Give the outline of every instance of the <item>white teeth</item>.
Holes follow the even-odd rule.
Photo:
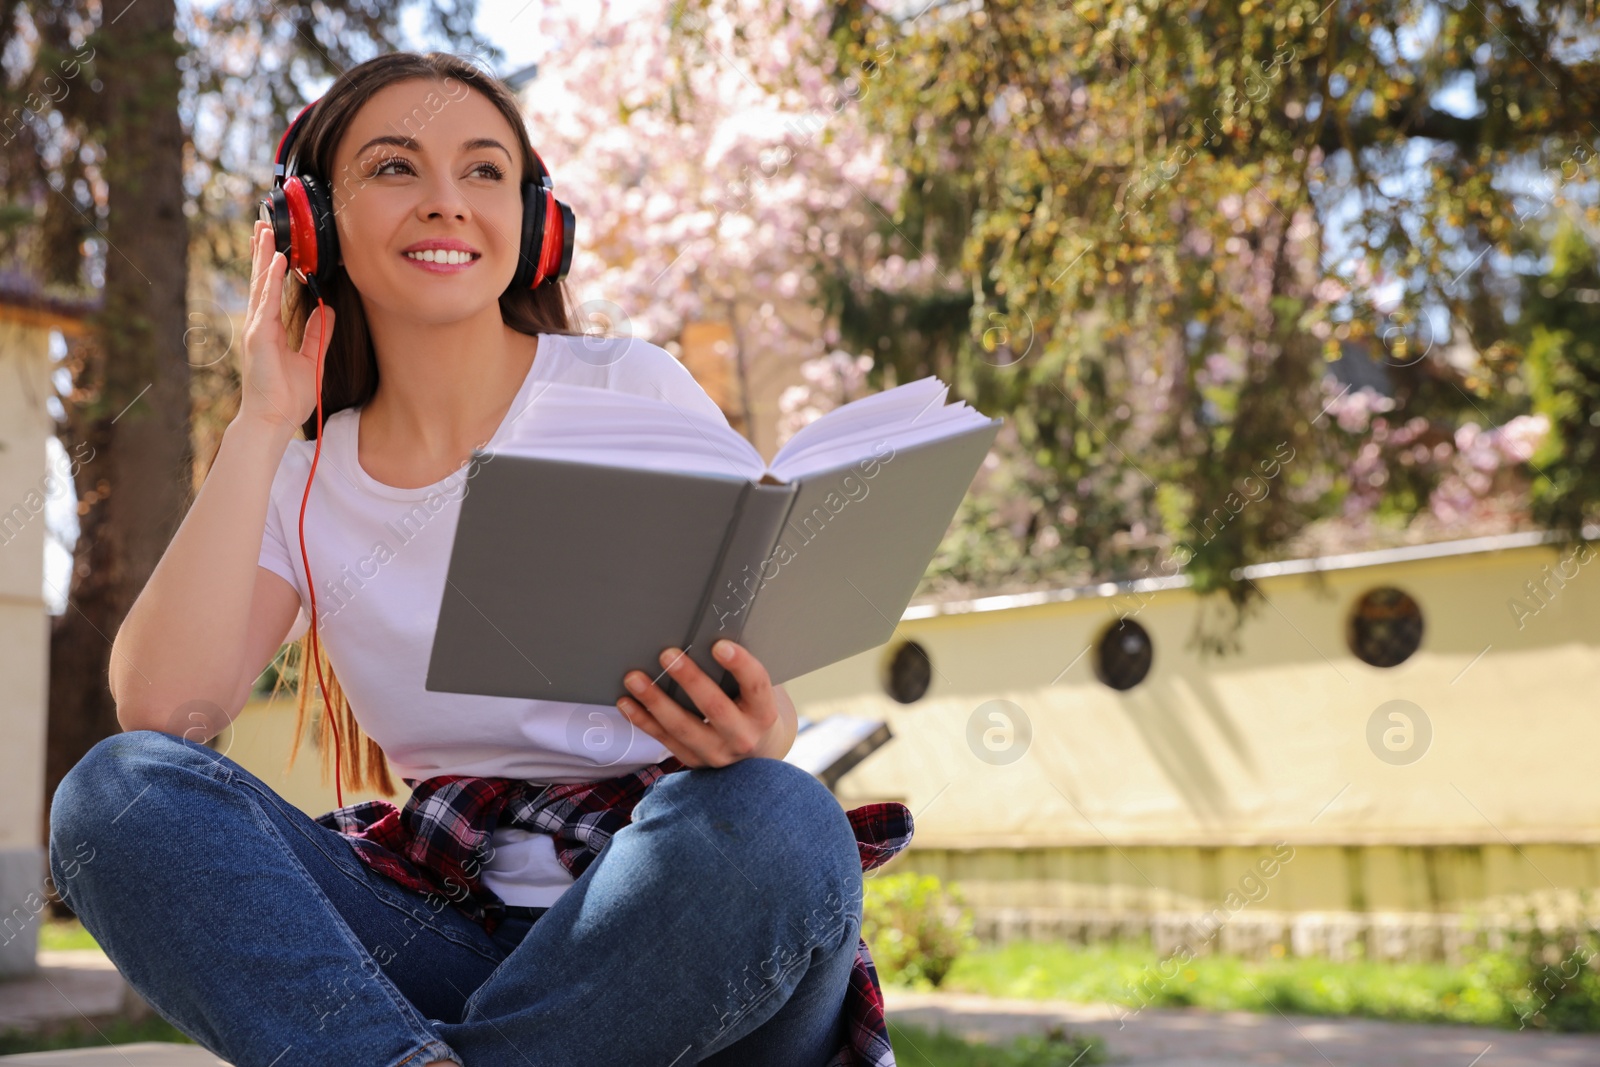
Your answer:
[[[470,253],[451,250],[439,250],[429,249],[418,252],[410,252],[404,253],[407,257],[426,262],[434,262],[448,264],[460,264],[469,262],[475,257]]]

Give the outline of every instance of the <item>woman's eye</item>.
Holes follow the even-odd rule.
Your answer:
[[[373,177],[386,173],[391,166],[399,166],[405,168],[405,173],[415,173],[408,160],[401,157],[390,157],[377,163],[370,172]],[[485,161],[475,166],[472,173],[476,174],[485,173],[489,177],[496,180],[503,178],[505,170],[494,163]]]
[[[400,157],[390,157],[379,162],[373,169],[371,173],[374,176],[384,173],[387,168],[396,164],[406,167],[409,172],[410,166],[409,162]]]

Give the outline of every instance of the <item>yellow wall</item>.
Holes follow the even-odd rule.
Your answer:
[[[956,879],[980,907],[1123,912],[1212,908],[1265,846],[1284,841],[1297,851],[1255,909],[1440,912],[1589,909],[1577,898],[1600,885],[1600,777],[1587,773],[1587,756],[1600,742],[1600,552],[1520,624],[1508,603],[1537,607],[1525,590],[1572,549],[1525,547],[1256,579],[1266,599],[1241,631],[1238,654],[1204,660],[1191,644],[1198,602],[1186,588],[983,610],[957,604],[901,622],[895,643],[788,683],[803,714],[850,713],[886,718],[895,738],[840,781],[838,793],[847,806],[876,799],[902,799],[916,815],[916,838],[898,864]],[[1346,615],[1360,594],[1378,585],[1396,585],[1418,601],[1426,621],[1421,649],[1397,668],[1375,668],[1356,659],[1345,645]],[[1121,694],[1100,683],[1084,654],[1121,610],[1151,634],[1155,661],[1147,681]],[[1431,747],[1409,766],[1382,762],[1367,743],[1367,722],[1379,706],[1397,698],[1415,703],[1433,724]],[[1033,733],[1020,759],[1000,766],[978,759],[968,741],[968,722],[995,698],[1017,704]],[[915,640],[929,652],[934,678],[924,699],[905,706],[884,695],[882,667],[899,640]]]
[[[1197,602],[1186,588],[1153,593],[1134,617],[1154,639],[1154,666],[1147,681],[1122,694],[1098,682],[1083,651],[1124,610],[1140,608],[1135,597],[1084,597],[1060,603],[907,619],[897,632],[928,649],[935,673],[927,696],[904,706],[884,694],[878,677],[889,647],[851,658],[787,684],[804,714],[848,712],[886,718],[896,738],[840,781],[842,798],[903,798],[917,814],[917,847],[1173,844],[1222,846],[1287,840],[1300,844],[1600,843],[1600,777],[1586,773],[1583,755],[1600,745],[1600,719],[1591,706],[1600,685],[1600,565],[1592,561],[1519,631],[1506,602],[1559,557],[1551,548],[1523,548],[1257,580],[1266,600],[1240,633],[1241,653],[1203,661],[1189,645]],[[1381,669],[1359,662],[1344,645],[1345,614],[1359,594],[1378,585],[1396,585],[1416,598],[1426,618],[1422,648],[1397,668]],[[1393,698],[1415,702],[1433,723],[1432,746],[1417,763],[1394,767],[1377,759],[1365,741],[1368,718]],[[1032,742],[1018,761],[996,767],[977,758],[966,742],[967,723],[981,705],[998,697],[1018,704],[1032,728]]]
[[[331,758],[325,758],[313,742],[314,729],[307,727],[292,767],[289,758],[295,720],[294,696],[286,691],[271,700],[251,699],[229,727],[208,744],[250,771],[295,806],[312,816],[320,815],[337,807]],[[397,796],[389,797],[370,791],[354,790],[346,782],[342,801],[347,805],[370,799],[385,799],[402,806],[410,790],[395,777]],[[328,769],[325,781],[323,770],[325,763]]]

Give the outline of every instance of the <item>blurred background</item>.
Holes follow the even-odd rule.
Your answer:
[[[433,49],[468,55],[518,88],[534,142],[580,222],[569,284],[585,330],[642,337],[673,351],[764,456],[837,405],[928,374],[1005,425],[891,643],[788,684],[807,726],[794,753],[846,803],[906,802],[918,821],[912,847],[870,880],[866,932],[908,1021],[936,1022],[940,994],[1069,1000],[1141,1013],[1181,1005],[1456,1023],[1523,1031],[1600,1030],[1600,784],[1585,759],[1600,746],[1600,567],[1591,567],[1600,508],[1600,64],[1591,3],[1452,2],[1096,3],[1061,0],[518,0],[424,4],[114,1],[0,4],[0,724],[0,794],[12,816],[0,829],[0,973],[31,975],[65,913],[41,887],[48,797],[83,752],[118,728],[105,677],[111,637],[176,530],[236,409],[248,238],[283,126],[343,70],[384,50]],[[235,724],[212,742],[313,815],[335,807],[323,752],[289,766],[294,676],[278,664]],[[1056,1035],[1018,1062],[1095,1062],[1119,1041]],[[910,1031],[930,1062],[964,1062],[926,1031]]]

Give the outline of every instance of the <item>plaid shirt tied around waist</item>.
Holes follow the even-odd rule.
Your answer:
[[[505,917],[505,903],[481,882],[482,857],[494,828],[506,826],[553,835],[557,860],[577,879],[616,833],[631,822],[633,809],[648,787],[663,776],[687,768],[678,758],[671,757],[631,773],[595,782],[547,785],[507,778],[443,775],[420,781],[402,809],[379,799],[337,808],[314,821],[347,837],[361,861],[373,871],[417,893],[440,895],[491,934]],[[864,938],[860,938],[844,1004],[846,1039],[824,1067],[895,1067],[876,969]],[[864,873],[882,865],[906,847],[914,833],[911,812],[902,804],[884,801],[848,810]]]

